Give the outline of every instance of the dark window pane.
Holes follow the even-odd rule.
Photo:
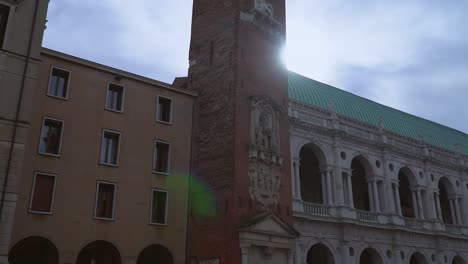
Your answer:
[[[153,191],[152,212],[151,219],[151,223],[161,224],[165,224],[166,222],[166,216],[167,196],[167,192],[159,191]]]
[[[7,6],[0,4],[0,50],[3,46],[5,36],[8,19],[10,8]]]
[[[160,142],[156,142],[155,147],[154,156],[155,154],[154,161],[154,171],[159,172],[167,173],[169,170],[169,144]]]
[[[123,92],[124,88],[121,86],[113,84],[110,84],[108,89],[106,101],[106,108],[116,111],[122,111],[123,101]]]
[[[49,119],[45,119],[44,124],[42,128],[39,149],[40,153],[44,153],[48,154],[59,155],[60,153],[60,148],[62,132],[63,124],[61,121],[58,121]]]
[[[101,159],[100,159],[102,163],[117,165],[118,159],[119,143],[120,139],[120,135],[116,133],[105,131],[104,134],[102,143],[101,148]]]
[[[53,68],[51,77],[48,89],[48,94],[52,96],[55,96],[65,98],[67,97],[68,92],[69,72],[54,68]]]
[[[53,193],[54,193],[55,177],[47,175],[37,174],[35,178],[35,182],[33,191],[33,195],[31,203],[31,211],[36,212],[40,212],[49,213],[52,211]]]
[[[98,188],[98,194],[96,206],[96,217],[101,218],[106,218],[110,219],[113,218],[114,195],[115,191],[115,185],[111,184],[101,183],[99,183]]]
[[[171,122],[171,112],[172,100],[167,98],[159,97],[158,101],[157,114],[157,120],[160,121],[167,122]]]

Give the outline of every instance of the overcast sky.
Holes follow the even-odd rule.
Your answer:
[[[468,132],[468,1],[464,0],[325,0],[287,0],[287,45],[285,55],[289,69],[319,81],[324,82],[392,107]],[[51,0],[44,46],[50,48],[159,80],[171,83],[174,77],[187,75],[192,0],[132,0],[130,5],[127,0]]]

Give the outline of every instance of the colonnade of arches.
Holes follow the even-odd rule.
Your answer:
[[[393,179],[391,183],[391,196],[387,197],[386,185],[383,178],[375,175],[373,167],[369,160],[364,155],[359,155],[352,158],[349,169],[343,171],[341,176],[343,201],[350,208],[378,213],[382,211],[392,211],[406,218],[425,220],[429,217],[429,209],[433,211],[438,220],[447,224],[462,225],[461,197],[457,195],[449,179],[445,177],[439,179],[437,189],[428,191],[425,186],[418,185],[417,177],[409,167],[403,167],[398,170],[398,179]],[[332,205],[337,198],[335,192],[341,191],[333,188],[338,175],[333,175],[336,170],[330,166],[324,153],[317,145],[311,143],[305,145],[300,149],[299,158],[293,162],[293,174],[295,185],[295,198],[313,204]],[[428,199],[433,199],[434,208],[429,208]]]
[[[307,251],[305,263],[310,264],[333,264],[338,263],[329,247],[321,243],[319,243],[314,245]],[[353,254],[352,257],[358,257],[357,262],[359,264],[385,264],[383,257],[377,250],[371,247],[368,247],[361,251],[359,255],[354,256],[354,251],[355,250],[350,250],[350,254]],[[396,257],[402,257],[402,262],[400,263],[418,264],[426,264],[430,263],[427,259],[422,253],[418,252],[414,252],[407,260],[404,255],[398,256],[392,256],[391,253],[387,254],[387,258]],[[454,256],[451,262],[447,262],[453,264],[466,264],[465,260],[459,256]]]
[[[28,264],[32,263],[39,264],[59,264],[59,252],[53,243],[46,238],[34,236],[23,239],[14,245],[10,251],[8,259],[10,264]],[[122,264],[122,259],[119,250],[110,242],[99,240],[90,243],[83,247],[77,257],[76,264]],[[173,258],[171,253],[165,246],[153,244],[143,249],[139,255],[136,264],[152,264],[156,263],[167,264],[173,264]]]

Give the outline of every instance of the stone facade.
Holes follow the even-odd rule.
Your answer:
[[[467,178],[468,170],[467,157],[456,152],[452,152],[425,144],[423,140],[416,140],[393,134],[385,129],[385,120],[381,121],[380,127],[373,127],[335,114],[333,105],[327,110],[307,106],[290,100],[289,111],[291,127],[291,147],[294,203],[293,208],[295,219],[294,227],[302,234],[297,243],[296,263],[308,263],[308,255],[316,245],[324,245],[330,252],[334,260],[325,263],[366,263],[361,254],[366,249],[374,255],[371,263],[411,263],[441,263],[465,263],[468,258],[468,235],[466,202],[468,198]],[[321,189],[324,198],[320,204],[303,201],[302,196],[307,194],[306,186],[300,180],[313,177],[322,180]],[[305,171],[300,168],[306,162],[302,156],[305,148],[311,149],[318,161],[319,175],[299,175]],[[358,189],[352,182],[357,179],[353,172],[352,163],[356,160],[362,162],[365,169],[367,189]],[[399,198],[409,194],[400,194],[402,182],[401,173],[408,175],[408,182],[411,212],[404,211],[406,205]],[[366,193],[370,206],[368,210],[356,209],[355,204],[357,193]],[[448,213],[443,215],[444,211],[443,199],[440,188],[446,189],[448,201]],[[403,217],[409,213],[412,217]]]
[[[22,170],[26,139],[31,122],[32,98],[38,75],[40,65],[39,58],[48,4],[48,0],[26,0],[22,1],[6,0],[1,0],[0,5],[3,11],[1,15],[6,23],[5,32],[0,40],[0,198],[0,263],[7,263],[7,259],[14,219],[14,214],[18,197],[18,184],[21,179]]]

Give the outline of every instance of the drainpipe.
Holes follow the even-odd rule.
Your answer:
[[[8,184],[10,173],[11,166],[14,147],[15,142],[17,137],[17,129],[19,121],[19,117],[22,106],[23,97],[26,81],[26,76],[29,69],[29,65],[31,58],[31,53],[35,28],[36,26],[37,15],[39,6],[39,0],[35,0],[35,7],[34,12],[29,39],[28,48],[26,58],[25,65],[22,78],[19,96],[17,104],[13,130],[8,157],[8,159],[5,174],[5,178],[3,183],[2,194],[0,202],[0,218],[3,214],[3,211],[5,202],[6,190]]]

